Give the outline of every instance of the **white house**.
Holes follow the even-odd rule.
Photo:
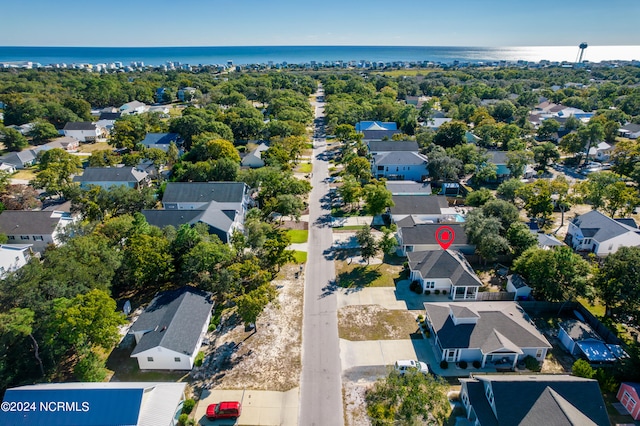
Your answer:
[[[597,161],[607,161],[613,151],[613,146],[605,142],[601,142],[594,146],[591,147],[588,152],[589,156]]]
[[[43,252],[49,244],[57,245],[61,245],[60,236],[68,225],[76,221],[69,213],[60,211],[37,211],[15,210],[5,210],[0,215],[0,233],[7,235],[9,244],[32,244],[34,251]]]
[[[241,165],[245,167],[256,168],[265,167],[265,162],[263,158],[262,159],[262,154],[269,149],[268,145],[261,143],[261,144],[242,158]]]
[[[82,142],[93,142],[106,136],[105,130],[92,122],[69,122],[64,126],[63,131],[65,136],[70,137]]]
[[[640,246],[640,231],[636,228],[608,217],[596,210],[577,216],[570,222],[565,241],[576,251],[591,252],[600,257],[603,257],[616,252],[621,247],[631,247]]]
[[[220,210],[237,210],[243,217],[247,209],[251,203],[251,199],[249,193],[249,188],[245,183],[239,182],[168,182],[165,189],[162,200],[164,209],[191,210],[206,208],[208,204],[212,202],[218,206]]]
[[[514,302],[504,302],[485,301],[481,302],[460,302],[424,303],[426,314],[426,322],[434,338],[435,351],[440,355],[440,359],[449,362],[465,361],[469,363],[479,361],[481,368],[490,367],[515,369],[517,363],[530,355],[542,364],[548,351],[552,347],[543,335],[539,332],[520,306]]]
[[[149,110],[149,106],[148,106],[142,102],[136,101],[132,101],[122,105],[119,109],[119,111],[122,115],[126,115],[141,114],[146,112]]]
[[[627,123],[619,129],[619,134],[624,137],[632,139],[636,139],[640,137],[640,124],[628,123]]]
[[[24,266],[28,262],[31,257],[31,244],[18,244],[12,245],[8,244],[0,245],[0,278],[4,278],[9,273],[17,270]]]
[[[473,270],[468,262],[461,253],[455,250],[439,250],[408,252],[407,256],[411,281],[417,281],[421,284],[423,291],[448,293],[450,298],[457,300],[475,300],[482,283]]]
[[[99,186],[105,189],[115,186],[126,186],[130,188],[138,189],[149,184],[150,178],[146,172],[133,167],[89,167],[84,170],[83,175],[75,176],[73,181],[79,183],[81,188],[86,189],[92,186]]]
[[[158,294],[130,328],[129,333],[135,336],[136,345],[130,357],[137,359],[140,370],[191,370],[208,328],[211,317],[211,312],[213,305],[211,294],[200,291],[192,287],[186,286],[176,290],[166,291]]]

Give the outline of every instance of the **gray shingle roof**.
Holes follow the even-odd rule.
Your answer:
[[[373,152],[418,152],[419,146],[416,141],[368,141],[369,152]]]
[[[518,274],[512,274],[510,278],[513,285],[516,289],[527,287],[527,284],[522,276]]]
[[[130,332],[141,332],[149,330],[139,341],[132,353],[134,355],[158,346],[188,355],[192,355],[212,308],[213,304],[210,293],[200,291],[192,287],[185,286],[180,289],[159,293],[131,327]]]
[[[610,425],[605,405],[597,381],[593,380],[570,376],[531,375],[527,376],[488,376],[476,375],[472,378],[460,380],[467,385],[469,400],[482,426],[501,425],[520,425],[524,426],[553,425],[561,426],[592,425]],[[485,394],[485,388],[491,386],[496,408],[496,414],[492,411]]]
[[[420,183],[412,181],[386,181],[385,184],[387,189],[394,195],[431,195],[432,191],[430,183]]]
[[[146,146],[153,145],[168,145],[172,142],[177,143],[179,136],[177,133],[147,133],[144,139],[140,143]]]
[[[389,209],[392,215],[407,214],[441,214],[441,210],[444,208],[448,208],[448,202],[445,196],[429,196],[395,195],[391,197],[395,205]]]
[[[594,339],[601,340],[597,333],[587,324],[583,322],[574,319],[570,319],[564,321],[559,325],[567,334],[572,340],[577,342],[582,340],[589,339]]]
[[[0,215],[0,233],[7,235],[27,235],[31,234],[42,235],[47,235],[52,234],[61,220],[59,216],[50,211],[34,211],[12,210],[5,210]]]
[[[416,152],[400,151],[394,152],[381,152],[375,155],[374,156],[374,161],[376,166],[393,165],[405,165],[409,166],[414,165],[422,165],[427,163],[427,158],[423,155]]]
[[[69,122],[67,123],[66,123],[63,130],[72,130],[70,131],[78,130],[83,131],[81,130],[90,131],[95,131],[96,129],[96,125],[92,122]]]
[[[573,219],[572,223],[580,229],[585,237],[593,238],[599,242],[603,242],[621,235],[631,232],[637,233],[640,232],[638,229],[631,227],[612,219],[596,210],[592,210]]]
[[[551,348],[551,346],[542,334],[528,320],[521,308],[514,302],[492,302],[485,301],[477,302],[424,303],[427,314],[431,321],[434,329],[443,348],[462,348],[477,349],[482,348],[488,340],[497,338],[505,343],[516,345],[520,348],[538,348],[542,347]],[[468,308],[480,316],[476,324],[462,324],[456,325],[450,315],[450,310],[452,306]]]
[[[142,181],[148,176],[146,172],[137,170],[133,167],[89,167],[84,170],[83,175],[74,177],[74,181],[83,183],[98,182],[132,182],[137,183]]]
[[[487,153],[490,162],[496,165],[503,165],[507,163],[507,151],[502,151],[488,150]]]
[[[201,183],[195,182],[169,182],[166,186],[163,198],[163,203],[174,203],[205,202],[214,201],[222,203],[227,202],[242,202],[246,189],[246,184],[239,182],[205,182]]]
[[[436,232],[443,224],[420,224],[408,227],[401,227],[401,231],[403,244],[408,245],[431,244],[437,244]],[[468,244],[468,238],[463,226],[460,224],[447,224],[453,231],[455,235],[452,243],[457,245],[460,244]]]
[[[432,250],[430,251],[407,252],[407,256],[410,269],[420,271],[422,277],[426,279],[449,278],[454,286],[480,287],[482,283],[476,275],[467,261],[461,253],[455,250]]]

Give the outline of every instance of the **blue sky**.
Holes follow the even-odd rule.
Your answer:
[[[112,0],[104,2],[91,2],[75,0],[3,0],[0,46],[216,46],[297,45],[411,45],[434,46],[517,46],[574,45],[586,40],[591,45],[640,45],[640,0],[535,0],[398,0],[392,1],[370,0],[363,1],[347,0],[171,0]]]

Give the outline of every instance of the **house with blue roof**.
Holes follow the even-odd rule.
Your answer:
[[[191,370],[207,331],[213,306],[212,294],[185,285],[180,289],[162,292],[158,294],[130,328],[129,333],[135,337],[136,345],[130,357],[136,358],[141,370]]]
[[[178,147],[181,145],[181,141],[180,136],[176,133],[147,133],[146,137],[139,143],[148,148],[155,148],[160,149],[166,152],[168,151],[169,147],[172,142]]]
[[[364,121],[357,123],[355,127],[356,132],[363,134],[363,140],[376,140],[391,139],[393,135],[400,133],[395,122]]]

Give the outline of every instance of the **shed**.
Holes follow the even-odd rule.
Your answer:
[[[621,384],[617,394],[617,398],[633,418],[635,420],[640,420],[640,383],[626,382],[621,383]]]
[[[520,300],[527,299],[530,295],[533,288],[529,287],[522,276],[518,274],[512,274],[507,277],[507,292],[515,293],[516,300]]]

